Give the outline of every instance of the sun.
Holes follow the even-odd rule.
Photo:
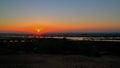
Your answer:
[[[37,32],[39,33],[41,31],[40,28],[37,28]]]
[[[43,32],[43,28],[41,27],[36,27],[35,29],[35,33],[38,34],[44,33]]]

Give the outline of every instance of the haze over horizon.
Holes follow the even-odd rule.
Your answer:
[[[120,32],[120,0],[0,0],[0,32],[12,32],[35,33],[40,32],[38,33],[55,32],[80,32],[88,32],[95,31],[102,32],[100,31],[116,32]]]

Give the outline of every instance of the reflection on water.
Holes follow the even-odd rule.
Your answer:
[[[33,35],[26,35],[20,36],[14,35],[10,36],[12,35],[7,35],[5,36],[0,36],[0,39],[4,39],[1,41],[5,42],[9,41],[10,42],[27,42],[23,39],[36,38],[36,39],[41,38],[49,38],[62,39],[74,40],[74,41],[78,40],[76,41],[111,41],[120,42],[120,37],[64,37],[60,36],[62,37],[58,36],[47,36]],[[7,40],[5,39],[10,39],[11,38],[22,38],[22,40],[18,40],[20,39],[17,40],[18,39],[13,40]],[[33,41],[31,40],[30,40],[31,42]]]
[[[64,38],[69,40],[73,40],[84,41],[115,41],[120,42],[120,37],[39,37],[42,38],[51,38],[64,39]]]
[[[31,37],[31,36],[27,38],[49,38],[62,39],[74,40],[75,42],[75,40],[80,41],[115,41],[120,42],[120,37],[58,37],[44,36],[35,36]]]
[[[120,37],[67,37],[67,39],[74,40],[80,40],[83,41],[81,40],[92,41],[119,41],[120,43]]]
[[[84,37],[67,37],[67,39],[74,40],[84,40]]]

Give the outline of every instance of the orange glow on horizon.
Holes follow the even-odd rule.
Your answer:
[[[39,26],[38,24],[34,25],[26,25],[25,23],[25,26],[18,26],[20,25],[14,26],[0,27],[0,31],[13,32],[19,32],[28,33],[39,34],[53,32],[60,32],[65,31],[63,32],[68,31],[90,31],[90,30],[94,31],[99,30],[97,31],[101,30],[105,31],[103,30],[109,30],[120,29],[119,27],[110,25],[109,26],[101,25],[92,25],[86,24],[88,25],[83,25],[79,26],[78,24],[78,26],[74,25],[73,26],[63,25],[50,25],[48,24],[44,25],[46,24]]]
[[[95,19],[97,20],[91,20],[87,19],[83,20],[85,19],[81,20],[76,20],[76,21],[71,19],[67,20],[60,20],[49,18],[40,18],[42,19],[34,18],[27,18],[29,19],[24,19],[19,21],[11,22],[9,23],[16,23],[14,24],[6,24],[0,25],[0,31],[7,32],[21,32],[28,33],[39,34],[53,32],[63,32],[67,31],[65,32],[70,31],[97,31],[101,30],[99,31],[104,30],[102,31],[107,30],[115,30],[120,29],[120,28],[119,24],[112,24],[113,21],[104,21],[100,20],[102,21]],[[111,23],[111,24],[108,25],[108,23],[107,24],[105,23],[103,24],[102,22],[107,22]]]

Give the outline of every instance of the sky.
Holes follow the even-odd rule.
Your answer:
[[[43,33],[48,32],[58,32],[62,31],[65,32],[70,31],[68,32],[77,31],[116,31],[120,31],[120,0],[0,0],[0,32],[30,32],[32,33],[39,32]]]

